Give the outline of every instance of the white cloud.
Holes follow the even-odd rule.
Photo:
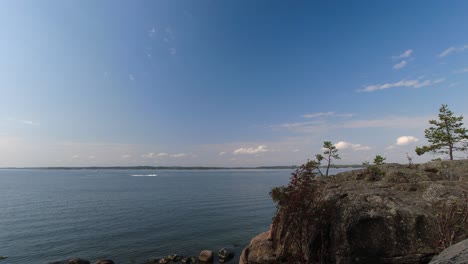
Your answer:
[[[393,56],[393,59],[401,59],[410,57],[412,55],[413,51],[412,49],[409,49],[405,51],[401,54],[397,56]]]
[[[402,61],[398,63],[393,66],[394,69],[398,70],[405,67],[407,64],[408,63],[404,60],[402,60]]]
[[[233,151],[233,154],[237,155],[240,154],[257,154],[271,151],[266,147],[268,146],[265,145],[260,145],[255,148],[251,147],[252,148],[240,148]]]
[[[176,158],[183,157],[184,157],[188,154],[183,153],[180,153],[171,155],[169,156]]]
[[[222,156],[226,154],[228,153],[225,152],[221,152],[217,155]]]
[[[88,155],[88,159],[95,159],[95,156],[94,155],[90,155],[89,157]]]
[[[412,80],[407,80],[405,79],[398,82],[392,83],[379,84],[366,86],[365,88],[356,91],[361,92],[371,92],[393,88],[405,87],[406,88],[420,88],[433,85],[445,81],[444,77],[438,79],[432,80],[426,79],[428,80],[418,80],[420,79]]]
[[[122,155],[121,158],[123,159],[127,159],[131,157],[131,155],[125,154],[126,155]]]
[[[468,45],[463,45],[465,46],[460,46],[458,47],[452,46],[441,52],[438,56],[440,58],[442,58],[448,56],[450,54],[458,52],[462,52],[467,49],[468,49]]]
[[[78,159],[79,157],[79,155],[74,155],[73,154],[72,159]]]
[[[343,141],[340,141],[335,144],[336,148],[340,150],[347,149],[351,149],[354,151],[362,151],[368,150],[372,149],[368,146],[363,145],[359,144],[355,144]]]
[[[402,136],[398,138],[397,137],[396,144],[399,146],[407,145],[419,141],[419,139],[413,136]]]
[[[176,48],[171,48],[170,47],[169,52],[171,55],[175,55],[177,52]]]
[[[294,149],[293,152],[299,152],[301,150],[299,149]]]
[[[160,157],[169,156],[169,154],[164,152],[160,152],[162,153],[158,153],[156,156]]]

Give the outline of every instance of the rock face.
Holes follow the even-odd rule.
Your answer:
[[[395,164],[387,164],[379,166],[377,172],[365,169],[346,172],[330,177],[320,177],[316,179],[324,188],[327,200],[332,202],[334,212],[327,224],[327,228],[314,231],[306,245],[312,253],[314,248],[326,248],[326,258],[321,263],[428,263],[440,250],[441,245],[444,241],[440,234],[442,216],[446,216],[467,205],[468,189],[468,160],[463,161],[442,161],[410,166]],[[279,221],[266,232],[254,237],[249,245],[243,252],[239,263],[245,264],[257,264],[288,263],[290,255],[285,246],[291,241],[287,223]],[[459,241],[468,237],[468,227],[465,222],[465,230],[456,234],[454,240]],[[312,264],[314,257],[310,256]]]
[[[467,239],[452,246],[446,249],[437,256],[435,257],[431,260],[430,264],[467,264],[468,262],[468,239]]]

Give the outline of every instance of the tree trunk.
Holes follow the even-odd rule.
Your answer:
[[[453,160],[453,145],[449,145],[449,150],[450,160]]]

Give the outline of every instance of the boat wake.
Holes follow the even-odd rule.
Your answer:
[[[159,175],[156,174],[135,174],[130,176],[137,177],[155,177]]]

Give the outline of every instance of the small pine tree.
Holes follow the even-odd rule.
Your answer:
[[[375,157],[373,162],[375,166],[376,165],[381,165],[386,163],[383,162],[387,159],[386,158],[380,155],[376,155],[376,157]]]
[[[408,167],[412,168],[414,166],[413,159],[408,153],[406,153],[406,157],[408,161]]]
[[[331,141],[325,141],[323,145],[324,153],[324,155],[318,154],[317,153],[316,158],[319,164],[320,164],[322,160],[328,161],[327,162],[327,164],[325,176],[329,176],[329,169],[332,163],[333,158],[334,159],[341,159],[341,157],[339,157],[338,150],[335,145],[333,145]],[[319,169],[319,173],[323,175],[320,170]]]
[[[429,152],[436,154],[448,154],[450,159],[453,160],[453,152],[458,151],[465,151],[468,147],[466,143],[468,139],[468,130],[462,126],[463,116],[454,116],[452,111],[448,109],[447,105],[442,105],[439,110],[439,120],[430,120],[429,123],[434,126],[424,130],[425,136],[428,140],[430,144],[429,146],[416,147],[415,151],[419,156]]]

